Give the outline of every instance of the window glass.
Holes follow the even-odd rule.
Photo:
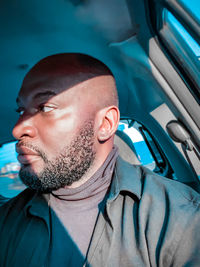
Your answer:
[[[119,124],[118,131],[124,131],[122,132],[127,134],[130,139],[133,140],[131,144],[127,143],[124,136],[124,139],[125,142],[136,155],[142,165],[159,174],[163,176],[165,176],[172,179],[176,179],[176,178],[172,169],[166,157],[158,144],[148,130],[141,124],[136,121],[129,119],[122,119]],[[123,136],[125,135],[121,135],[121,139]]]
[[[179,2],[186,6],[197,20],[199,20],[200,16],[200,4],[199,0],[179,0]]]
[[[133,126],[128,125],[128,121],[121,121],[119,124],[118,130],[122,131],[128,135],[132,141],[135,149],[136,155],[138,158],[141,164],[147,167],[152,170],[156,169],[155,168],[155,162],[149,149],[140,131],[137,129],[136,124],[132,125]]]
[[[20,166],[17,160],[17,155],[15,151],[15,142],[10,142],[12,143],[5,144],[1,147],[0,148],[0,195],[9,198],[13,197],[20,193],[21,191],[25,189],[25,187],[20,180],[18,174],[20,167]]]
[[[171,12],[164,8],[163,11],[163,26],[159,33],[162,40],[169,53],[172,57],[173,62],[174,62],[176,67],[180,72],[182,78],[186,84],[188,88],[198,103],[200,103],[200,91],[199,87],[200,81],[200,47],[199,45],[185,28],[177,19]]]
[[[184,40],[187,45],[191,48],[191,50],[194,54],[200,61],[200,47],[199,45],[179,22],[169,11],[165,10],[165,22],[166,22],[172,25]]]

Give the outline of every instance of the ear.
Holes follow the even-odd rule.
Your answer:
[[[97,135],[99,142],[104,142],[114,135],[115,131],[116,132],[118,125],[120,116],[119,109],[115,106],[110,106],[100,111],[100,124]]]

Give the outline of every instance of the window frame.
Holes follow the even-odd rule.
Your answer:
[[[149,27],[155,39],[164,52],[170,60],[173,66],[176,70],[182,79],[192,95],[198,103],[199,102],[200,96],[200,75],[196,75],[194,76],[194,72],[191,71],[192,68],[189,69],[185,67],[179,59],[179,57],[169,43],[166,42],[166,38],[164,38],[162,31],[164,27],[163,22],[163,13],[164,9],[168,10],[182,25],[196,42],[200,45],[200,27],[199,23],[187,7],[183,4],[176,0],[145,0],[146,4],[146,12],[148,20]]]
[[[154,137],[150,131],[140,122],[133,119],[129,117],[124,117],[120,118],[120,121],[127,121],[128,127],[133,127],[139,131],[143,138],[155,162],[155,167],[153,171],[154,172],[162,176],[167,177],[167,178],[176,180],[175,173],[168,160],[167,157]],[[162,160],[160,163],[155,154],[156,154],[154,149],[148,140],[148,138],[146,134],[145,135],[145,131],[146,131],[151,139],[152,142],[159,154]],[[134,124],[135,122],[139,124],[139,127],[134,127]]]

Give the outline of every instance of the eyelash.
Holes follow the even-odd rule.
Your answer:
[[[41,104],[38,109],[38,111],[44,112],[44,113],[48,113],[49,112],[53,109],[53,107],[42,104]],[[44,108],[51,109],[51,110],[45,112],[44,109],[43,111]]]
[[[38,110],[35,112],[41,112],[46,113],[50,112],[53,108],[53,107],[42,104],[40,105],[39,106],[36,110]],[[23,115],[25,110],[23,109],[25,108],[20,107],[15,110],[21,117]],[[48,111],[44,111],[44,108],[51,109]]]
[[[20,107],[15,110],[21,117],[23,115],[24,111],[24,109]],[[23,112],[22,114],[20,113]]]

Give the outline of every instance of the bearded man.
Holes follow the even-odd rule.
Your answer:
[[[118,155],[118,150],[114,143],[114,135],[117,129],[119,118],[118,99],[114,76],[110,70],[101,62],[87,55],[72,53],[49,56],[42,60],[33,67],[25,77],[17,99],[19,118],[13,130],[13,136],[18,140],[16,148],[21,166],[20,175],[21,179],[28,188],[20,194],[3,205],[0,210],[0,266],[71,266],[92,266],[96,267],[115,266],[178,266],[198,266],[200,262],[199,205],[200,199],[198,194],[186,186],[159,176],[141,167],[133,166],[121,159]]]

